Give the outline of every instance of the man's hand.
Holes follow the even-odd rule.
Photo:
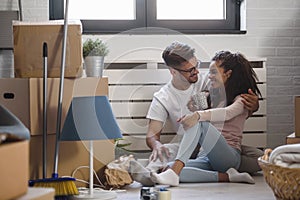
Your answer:
[[[163,126],[163,122],[155,120],[150,120],[147,133],[146,142],[148,146],[148,147],[152,149],[152,153],[149,159],[151,161],[156,161],[158,157],[161,160],[159,161],[163,161],[163,157],[166,156],[168,159],[170,156],[169,149],[163,145],[160,141],[161,129],[162,131]]]
[[[251,112],[252,113],[257,111],[259,107],[258,96],[250,89],[248,89],[248,94],[241,94],[242,99],[243,97],[242,101],[244,104],[245,108]]]
[[[149,160],[152,161],[156,161],[158,157],[162,163],[164,159],[163,159],[165,156],[167,160],[170,156],[170,153],[168,148],[163,145],[163,144],[158,141],[156,141],[156,143],[153,147],[152,154],[150,156]]]

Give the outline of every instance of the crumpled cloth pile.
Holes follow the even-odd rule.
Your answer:
[[[290,144],[286,145],[283,145],[276,148],[272,151],[271,152],[269,158],[269,162],[276,165],[283,167],[292,168],[300,168],[300,144]]]
[[[104,172],[106,179],[108,185],[115,188],[120,188],[124,186],[132,183],[133,181],[129,173],[128,173],[130,162],[131,160],[135,160],[136,159],[132,156],[134,155],[125,155],[111,162],[107,165],[107,167]]]

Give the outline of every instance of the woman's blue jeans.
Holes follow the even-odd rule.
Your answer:
[[[229,168],[233,168],[237,169],[239,167],[241,158],[240,151],[228,145],[225,139],[221,134],[211,123],[207,122],[199,122],[194,126],[187,130],[186,131],[182,138],[178,152],[175,160],[179,160],[186,164],[181,172],[180,177],[180,182],[218,182],[218,172],[226,172]],[[193,160],[189,160],[190,157],[198,142],[201,146],[201,150],[197,158]]]

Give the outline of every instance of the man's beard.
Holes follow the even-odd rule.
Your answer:
[[[188,80],[188,82],[192,84],[192,83],[196,83],[198,80],[198,75],[196,74],[197,75],[190,76]],[[195,77],[195,78],[194,79],[194,77]]]

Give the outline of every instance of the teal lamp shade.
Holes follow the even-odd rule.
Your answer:
[[[87,96],[83,97],[74,97],[69,108],[64,124],[60,137],[60,141],[70,141],[93,140],[102,140],[122,138],[122,135],[112,111],[110,104],[106,96]]]
[[[117,197],[115,193],[94,192],[93,185],[94,181],[93,180],[93,140],[104,140],[122,138],[122,135],[112,111],[110,104],[106,96],[88,96],[84,97],[74,97],[69,108],[59,140],[62,141],[77,141],[88,140],[90,145],[89,146],[89,176],[89,194],[79,195],[73,199],[104,199],[104,197],[108,195],[113,198]]]

